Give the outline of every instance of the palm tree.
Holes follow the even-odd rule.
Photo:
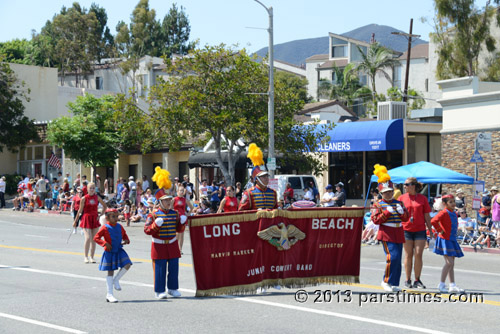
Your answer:
[[[356,70],[367,74],[371,80],[374,111],[376,110],[376,89],[375,78],[377,73],[381,73],[392,83],[392,78],[386,71],[387,68],[392,68],[400,64],[400,63],[397,59],[393,58],[393,53],[383,46],[378,43],[372,43],[365,54],[359,46],[357,47],[362,57],[362,61],[357,65]]]
[[[360,81],[354,64],[350,63],[344,68],[339,68],[334,65],[332,72],[335,73],[335,82],[324,80],[320,80],[318,91],[318,95],[321,97],[331,99],[336,99],[343,103],[347,107],[351,108],[360,100],[364,102],[372,95],[371,90],[367,87],[362,85]]]

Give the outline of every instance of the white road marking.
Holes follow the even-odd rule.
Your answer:
[[[25,236],[33,237],[42,238],[50,238],[46,236],[35,235],[25,234]]]
[[[13,315],[2,313],[0,311],[0,317],[8,318],[11,319],[28,323],[53,329],[54,329],[70,333],[76,333],[80,334],[87,333],[82,331],[66,327],[56,325],[31,319]]]
[[[312,313],[357,321],[368,323],[418,332],[425,333],[439,334],[444,332],[418,327],[401,324],[351,315],[334,312],[320,310],[297,306],[260,300],[247,297],[233,296],[220,296],[220,297],[239,301],[287,309],[304,312]],[[12,266],[0,265],[0,268],[4,268],[43,274],[53,275],[74,278],[80,278],[90,280],[105,281],[105,278],[81,275],[69,273],[59,272],[28,268],[23,268]],[[148,284],[136,282],[120,280],[120,284],[133,285],[133,286],[154,288],[154,284]],[[191,289],[179,289],[180,291],[192,294],[196,294],[196,291]]]

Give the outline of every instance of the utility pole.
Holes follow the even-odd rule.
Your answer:
[[[269,17],[269,26],[268,30],[269,36],[269,46],[268,50],[269,54],[269,80],[268,103],[268,118],[269,138],[268,159],[274,166],[276,165],[275,160],[274,139],[274,67],[273,26],[273,7],[266,7],[263,3],[258,0],[254,0],[258,3],[265,8],[268,13]],[[271,178],[274,178],[274,169],[269,170]]]
[[[409,73],[411,52],[412,38],[418,38],[421,36],[419,35],[413,35],[412,33],[413,21],[413,17],[410,22],[410,26],[409,33],[396,32],[392,32],[391,34],[405,36],[408,40],[407,61],[406,65],[405,82],[404,91],[403,102],[407,102],[408,90]]]

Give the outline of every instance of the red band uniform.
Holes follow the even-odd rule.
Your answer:
[[[179,286],[178,276],[179,272],[179,259],[181,256],[179,245],[177,241],[176,234],[182,227],[178,214],[175,210],[161,208],[147,217],[144,229],[145,234],[152,236],[151,255],[155,277],[154,289],[156,293],[165,293],[165,282],[169,290],[178,290]],[[162,188],[155,195],[158,201],[166,195]],[[158,226],[159,222],[158,219],[162,220],[161,226]]]
[[[395,287],[399,286],[401,273],[401,263],[403,243],[405,242],[402,220],[408,220],[408,213],[402,202],[393,199],[389,200],[381,199],[375,203],[371,209],[371,218],[374,223],[380,226],[377,236],[377,239],[382,242],[383,248],[386,255],[386,267],[383,279],[383,282]],[[403,209],[403,214],[397,211],[398,204]],[[384,189],[384,184],[379,185],[379,189]],[[389,181],[391,189],[393,183]]]

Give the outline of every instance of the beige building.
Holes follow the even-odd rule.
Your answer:
[[[482,82],[476,77],[465,77],[455,79],[445,80],[437,82],[443,90],[443,98],[437,101],[443,106],[442,153],[442,165],[446,167],[471,176],[475,176],[475,163],[470,162],[476,148],[483,159],[485,163],[478,163],[477,180],[485,180],[485,185],[488,190],[493,186],[500,186],[500,175],[498,171],[498,164],[500,160],[500,83]],[[469,185],[462,187],[466,192],[469,205],[471,203],[472,189]],[[455,191],[458,186],[449,186],[447,191]]]
[[[25,89],[30,89],[30,101],[24,103],[26,108],[25,114],[39,125],[42,133],[46,130],[47,123],[56,118],[69,115],[67,106],[68,102],[76,101],[77,96],[82,96],[87,93],[99,97],[106,94],[112,94],[120,92],[121,84],[109,82],[106,87],[117,90],[104,90],[105,82],[100,79],[95,79],[100,75],[111,80],[117,76],[115,70],[110,68],[109,73],[105,74],[102,68],[88,77],[83,88],[74,88],[74,79],[71,75],[67,76],[64,86],[59,85],[57,69],[15,64],[10,64],[20,81],[26,82]],[[78,174],[87,176],[89,180],[93,178],[93,171],[88,167],[78,164],[65,154],[63,150],[52,145],[43,138],[42,143],[31,143],[17,153],[11,153],[5,150],[1,153],[0,166],[0,172],[10,174],[17,173],[25,175],[29,172],[33,175],[43,174],[50,178],[55,177],[60,170],[64,175],[69,172],[71,179],[75,180]],[[139,152],[132,152],[120,155],[114,166],[99,167],[96,172],[101,176],[101,180],[108,178],[115,184],[118,177],[127,178],[132,175],[137,179],[145,175],[150,180],[156,166],[166,168],[173,176],[189,174],[187,163],[189,152],[187,146],[179,152],[168,152],[168,149],[144,155]],[[142,60],[147,64],[140,68],[148,69],[154,78],[158,75],[162,75],[162,66],[155,63],[156,60],[146,57]],[[59,170],[46,163],[53,151],[61,161],[63,167]],[[146,93],[151,82],[140,70],[137,74],[141,77],[140,91]],[[121,82],[127,82],[128,75],[120,78]],[[195,180],[194,170],[190,178]],[[147,107],[142,99],[140,105]]]

